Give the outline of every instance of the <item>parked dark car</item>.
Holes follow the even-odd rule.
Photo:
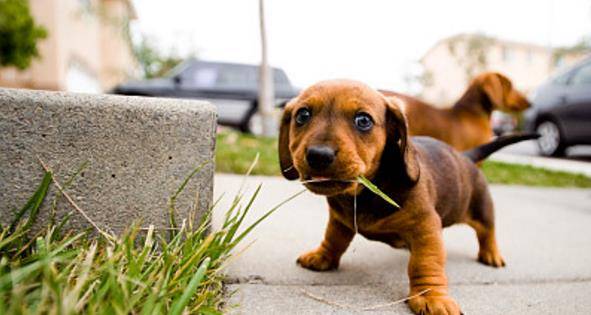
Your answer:
[[[231,63],[202,61],[193,59],[184,62],[171,71],[170,75],[161,78],[125,83],[114,88],[114,94],[200,99],[209,101],[217,107],[218,115],[218,123],[239,128],[243,131],[250,132],[253,128],[252,122],[258,107],[258,95],[259,67],[254,65]],[[281,69],[273,68],[276,105],[280,106],[297,95],[297,91],[291,84],[285,72]]]
[[[540,154],[547,156],[560,156],[564,154],[567,147],[576,145],[591,144],[591,56],[555,76],[536,89],[532,98],[532,107],[525,114],[525,130],[538,133],[542,136],[537,140]]]

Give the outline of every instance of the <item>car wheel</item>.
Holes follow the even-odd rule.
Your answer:
[[[549,120],[545,120],[538,124],[535,130],[540,134],[540,138],[538,138],[537,142],[540,153],[545,156],[560,156],[564,155],[565,147],[562,135],[559,126],[553,121]]]
[[[238,130],[243,133],[250,133],[249,126],[249,124],[248,123],[244,123],[242,124],[237,126]]]

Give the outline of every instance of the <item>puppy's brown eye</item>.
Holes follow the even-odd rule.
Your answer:
[[[370,115],[366,113],[357,113],[354,118],[355,127],[359,130],[362,131],[368,131],[373,127],[374,123]]]
[[[300,108],[296,113],[295,120],[297,124],[301,126],[302,125],[306,123],[310,120],[312,115],[309,109],[305,108]]]

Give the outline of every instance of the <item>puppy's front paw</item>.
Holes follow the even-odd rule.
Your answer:
[[[414,297],[408,301],[408,305],[415,314],[426,315],[458,315],[462,314],[459,306],[451,297],[447,296],[417,296],[419,297]]]
[[[504,267],[506,265],[502,257],[498,251],[499,250],[481,250],[478,255],[478,261],[486,265],[487,265],[498,268],[500,267]]]
[[[304,254],[303,254],[297,259],[297,263],[303,267],[310,270],[319,271],[325,271],[338,268],[338,261],[336,261],[322,249],[317,249]]]

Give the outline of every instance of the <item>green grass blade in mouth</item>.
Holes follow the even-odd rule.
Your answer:
[[[358,179],[359,183],[360,183],[372,192],[380,197],[397,208],[401,207],[393,200],[383,192],[366,178],[362,176],[359,176]]]

